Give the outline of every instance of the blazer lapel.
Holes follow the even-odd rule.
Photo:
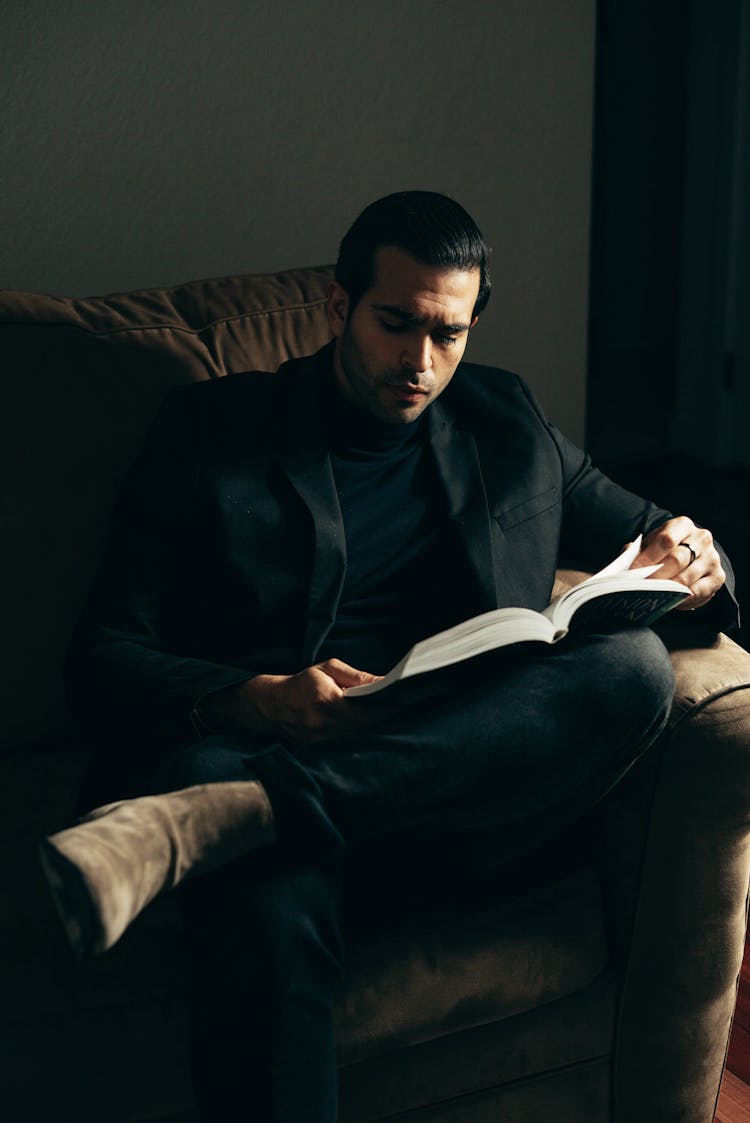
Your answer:
[[[472,433],[457,426],[441,401],[437,400],[429,411],[430,436],[439,474],[447,498],[449,517],[456,527],[462,548],[474,578],[478,596],[478,613],[497,607],[497,597],[492,533],[485,489],[476,443]]]
[[[281,454],[281,464],[291,484],[310,513],[314,530],[313,560],[310,575],[308,609],[303,646],[303,656],[308,664],[314,662],[318,651],[335,618],[345,574],[346,553],[343,523],[329,455],[325,443],[320,406],[319,387],[320,365],[316,364],[311,370],[306,364],[290,378],[287,403],[287,422]]]

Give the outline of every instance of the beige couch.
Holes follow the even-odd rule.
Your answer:
[[[683,634],[673,641],[678,690],[669,735],[581,827],[477,897],[449,885],[441,901],[383,902],[355,920],[347,983],[339,1004],[342,1120],[424,1123],[710,1123],[723,1065],[743,947],[750,854],[750,656],[725,638],[702,642]],[[0,949],[0,1111],[6,1123],[104,1123],[167,1118],[192,1106],[184,1052],[185,943],[172,901],[151,906],[112,953],[91,964],[75,968],[63,953],[34,864],[34,839],[70,820],[85,760],[61,692],[61,662],[76,614],[94,570],[118,483],[163,395],[174,384],[249,369],[272,369],[289,356],[311,352],[327,339],[324,297],[329,268],[195,282],[177,288],[82,300],[9,292],[0,294],[3,482],[2,521],[3,674],[0,680]]]

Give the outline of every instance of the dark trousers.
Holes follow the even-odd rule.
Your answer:
[[[266,785],[277,821],[279,842],[182,887],[183,900],[194,938],[196,973],[191,1034],[191,1065],[202,1118],[208,1122],[331,1123],[336,1119],[336,1069],[332,1014],[333,996],[343,970],[340,900],[345,855],[363,848],[398,846],[399,866],[427,883],[442,884],[447,862],[474,879],[487,878],[556,835],[595,806],[657,737],[667,718],[673,690],[671,667],[662,644],[650,630],[631,630],[567,640],[552,649],[530,647],[465,669],[460,686],[413,706],[357,737],[293,750],[280,744],[260,746],[236,736],[214,735],[174,753],[163,762],[155,786],[164,789],[205,782],[257,777]]]

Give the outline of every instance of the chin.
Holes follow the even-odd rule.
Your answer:
[[[408,424],[417,420],[425,410],[427,403],[417,405],[405,406],[401,409],[395,409],[392,411],[383,411],[380,415],[381,419],[389,422],[393,424]]]

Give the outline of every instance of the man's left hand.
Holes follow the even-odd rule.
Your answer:
[[[710,531],[695,525],[688,516],[680,516],[671,519],[644,537],[641,551],[630,568],[660,564],[661,568],[652,575],[656,578],[670,578],[686,586],[692,595],[678,606],[678,610],[694,610],[706,604],[725,583],[726,577]]]

